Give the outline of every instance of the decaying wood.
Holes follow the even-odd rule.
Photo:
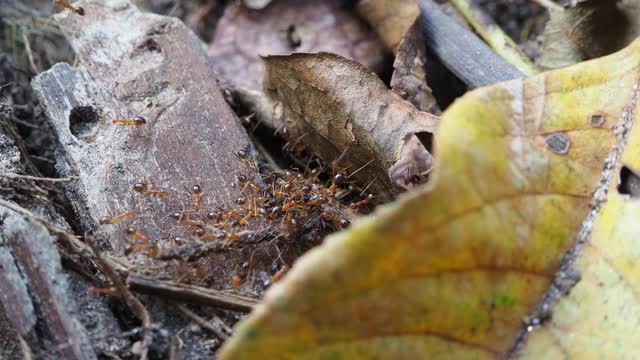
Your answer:
[[[175,192],[184,192],[196,183],[202,187],[207,205],[229,205],[239,194],[239,189],[233,187],[234,174],[242,170],[242,164],[234,158],[233,151],[249,148],[248,138],[217,87],[201,46],[194,34],[178,19],[142,13],[127,1],[91,1],[84,4],[85,17],[64,11],[55,17],[80,59],[77,69],[61,63],[38,76],[32,85],[51,127],[57,143],[57,165],[62,176],[78,176],[78,181],[63,184],[83,231],[97,230],[98,220],[102,216],[119,214],[135,209],[137,198],[132,190],[133,183],[144,181],[153,187]],[[144,226],[148,237],[160,240],[173,219],[162,213],[162,205],[145,212],[150,214],[140,226]],[[95,237],[103,246],[105,238],[117,250],[121,245],[122,224],[100,228]],[[132,118],[137,115],[144,117],[147,123],[141,126],[116,125],[111,122],[117,117]],[[182,204],[172,204],[178,209]]]
[[[208,306],[213,306],[218,308],[243,312],[249,312],[259,303],[257,300],[250,298],[221,291],[167,281],[158,280],[137,275],[130,275],[127,279],[127,283],[132,290],[140,293],[157,296],[177,301]]]
[[[0,307],[4,313],[0,315],[0,358],[10,360],[22,358],[22,352],[26,351],[42,358],[59,358],[58,345],[65,347],[69,344],[59,344],[54,337],[59,335],[54,331],[42,331],[35,336],[31,335],[35,329],[46,329],[48,323],[44,322],[45,317],[39,316],[41,309],[31,297],[35,296],[30,290],[31,288],[48,289],[48,282],[52,279],[57,282],[59,278],[66,277],[68,286],[60,285],[65,288],[64,297],[52,296],[47,299],[48,309],[58,309],[64,313],[76,313],[75,317],[84,327],[89,329],[86,336],[102,338],[106,341],[92,341],[92,345],[98,349],[121,344],[119,342],[107,341],[107,335],[118,332],[119,327],[104,298],[93,295],[88,292],[89,283],[71,271],[60,270],[60,261],[48,244],[54,241],[47,236],[47,244],[40,245],[41,238],[28,239],[24,246],[45,247],[41,250],[52,256],[39,257],[37,265],[43,269],[55,270],[50,277],[44,277],[38,272],[16,274],[19,262],[9,244],[0,248],[2,268],[0,275],[3,279],[0,285],[0,297],[5,296],[2,302],[8,305]],[[0,207],[6,212],[25,220],[32,228],[41,229],[43,225],[52,235],[56,236],[60,245],[70,249],[77,249],[84,244],[68,233],[68,226],[47,197],[47,192],[37,184],[47,187],[58,179],[45,179],[44,185],[40,177],[25,175],[26,169],[21,162],[22,157],[12,138],[0,128],[0,173],[7,175],[0,178]],[[6,127],[9,114],[0,110],[0,120]],[[23,290],[27,291],[26,295],[17,296]],[[42,344],[48,344],[45,350]],[[37,259],[26,259],[33,262]],[[29,327],[33,320],[33,326]]]
[[[77,309],[69,295],[67,281],[63,275],[58,254],[54,245],[54,240],[43,226],[33,222],[10,210],[2,207],[0,213],[2,228],[2,235],[0,239],[0,266],[3,270],[0,277],[0,296],[7,315],[17,331],[29,346],[35,355],[47,359],[95,359],[96,355],[93,350],[86,333],[72,309]]]
[[[389,89],[377,76],[355,61],[333,54],[326,53],[312,54],[297,53],[287,56],[266,56],[265,92],[270,96],[276,126],[280,128],[287,126],[292,142],[303,144],[314,154],[338,168],[346,168],[352,178],[362,184],[370,184],[369,190],[377,194],[394,194],[415,175],[419,176],[431,167],[431,157],[422,144],[424,156],[418,161],[413,162],[395,177],[390,177],[389,170],[402,158],[404,146],[417,134],[429,135],[434,132],[438,121],[438,117],[420,111]]]
[[[462,27],[444,13],[438,4],[431,0],[419,0],[422,26],[428,48],[441,59],[445,66],[469,86],[474,88],[493,84],[499,82],[519,78],[524,76],[521,72],[498,55],[474,34]]]

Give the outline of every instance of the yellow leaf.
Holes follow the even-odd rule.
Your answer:
[[[271,288],[262,304],[243,322],[221,352],[222,359],[295,359],[502,358],[513,348],[523,327],[522,319],[530,314],[543,297],[561,263],[562,256],[573,243],[591,209],[592,194],[599,185],[606,160],[618,143],[615,127],[631,103],[635,109],[640,72],[640,40],[622,51],[606,58],[469,92],[446,111],[435,137],[435,154],[439,162],[430,188],[406,196],[355,224],[351,230],[337,234],[299,260],[285,280]]]
[[[635,122],[629,134],[629,142],[625,148],[621,163],[613,171],[614,176],[609,187],[607,201],[593,223],[593,228],[590,239],[580,247],[580,252],[572,267],[581,274],[579,282],[571,289],[570,293],[555,304],[552,318],[530,334],[526,345],[517,353],[518,357],[535,359],[557,357],[583,359],[617,359],[637,357],[636,348],[640,341],[638,326],[640,319],[640,247],[638,243],[640,231],[640,200],[618,192],[623,167],[636,170],[640,169],[640,126],[638,122],[640,89],[636,89],[635,98],[627,114],[636,114]]]

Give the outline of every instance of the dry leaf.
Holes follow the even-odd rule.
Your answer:
[[[415,0],[361,0],[357,6],[357,11],[377,32],[389,50],[396,52],[398,46],[403,36],[413,23],[419,14],[419,9]]]
[[[640,0],[590,0],[579,3],[576,7],[568,8],[563,11],[550,10],[550,19],[545,29],[543,51],[539,64],[546,68],[555,68],[569,65],[609,54],[624,47],[640,35]]]
[[[393,75],[390,83],[392,90],[405,99],[411,102],[418,110],[428,112],[434,114],[440,114],[440,110],[427,83],[425,68],[427,60],[424,38],[420,28],[419,20],[414,23],[405,34],[398,47],[395,60],[393,65],[394,69]]]
[[[374,72],[381,72],[384,64],[385,50],[377,38],[358,17],[344,9],[339,0],[298,2],[294,0],[279,0],[260,12],[253,11],[237,6],[229,6],[220,20],[209,48],[209,55],[211,62],[221,81],[223,86],[235,90],[249,102],[258,101],[252,99],[261,95],[264,67],[259,55],[287,54],[293,52],[310,52],[327,51],[355,59],[365,65]]]
[[[379,194],[397,193],[398,188],[389,177],[389,169],[400,159],[405,141],[409,141],[412,134],[421,133],[431,134],[436,129],[437,117],[420,111],[394,93],[374,74],[357,62],[331,53],[309,54],[298,53],[287,56],[266,56],[265,91],[280,116],[274,116],[277,127],[287,126],[295,142],[303,141],[313,154],[328,162],[340,159],[336,166],[348,169],[361,184],[371,183],[370,190]],[[407,174],[396,174],[396,178],[403,184],[415,175],[421,176],[420,169],[431,168],[430,158],[428,164],[417,164],[412,168],[407,168]]]
[[[435,137],[435,151],[439,162],[430,188],[413,193],[353,225],[350,230],[332,236],[297,262],[286,279],[269,290],[264,301],[238,329],[221,351],[221,359],[328,359],[378,358],[387,359],[444,358],[494,359],[507,357],[523,329],[523,318],[530,314],[548,290],[566,252],[578,237],[587,235],[594,191],[611,178],[609,169],[616,166],[616,144],[623,145],[624,125],[639,121],[640,39],[627,49],[603,59],[487,87],[468,93],[446,111]],[[622,200],[612,196],[612,206],[619,211],[601,212],[593,230],[593,247],[586,247],[580,255],[590,259],[589,252],[600,252],[592,261],[602,268],[603,286],[617,287],[625,296],[596,299],[597,293],[567,299],[566,316],[574,315],[573,309],[580,309],[588,323],[577,328],[578,338],[568,331],[574,324],[563,323],[557,328],[576,352],[588,350],[581,341],[592,335],[588,348],[601,351],[601,358],[615,358],[616,347],[627,346],[626,357],[635,357],[637,342],[637,265],[636,201],[625,200],[628,207],[620,207]],[[558,357],[567,355],[564,346],[547,337],[530,350],[536,359],[546,350],[556,349]],[[605,333],[606,319],[589,311],[605,307],[620,325]],[[619,221],[629,222],[629,227],[599,228],[597,222]],[[627,162],[636,168],[638,150],[634,146]],[[584,260],[583,271],[599,271]],[[598,246],[598,237],[608,237],[608,243]],[[581,306],[587,296],[594,304]],[[636,128],[632,146],[639,141]]]

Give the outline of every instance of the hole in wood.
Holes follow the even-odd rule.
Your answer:
[[[98,120],[98,116],[97,111],[93,107],[89,106],[80,106],[72,109],[69,118],[69,124],[70,130],[73,135],[78,138],[85,138],[93,133],[97,124]]]

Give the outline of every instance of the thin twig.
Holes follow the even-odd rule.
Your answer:
[[[132,312],[141,322],[143,328],[147,329],[151,324],[150,316],[147,309],[137,297],[131,293],[121,278],[109,263],[102,255],[91,236],[85,236],[85,241],[94,253],[96,264],[104,275],[109,279],[116,288]],[[145,334],[142,341],[142,348],[140,358],[142,360],[146,360],[148,352],[148,347],[151,343],[151,336],[150,332],[145,330]]]
[[[533,1],[546,8],[549,10],[560,11],[564,11],[564,8],[560,5],[557,4],[550,0],[533,0]]]
[[[61,178],[38,177],[36,176],[24,175],[13,173],[0,173],[0,178],[18,179],[38,181],[55,182],[66,182],[71,181],[79,179],[77,176],[73,176]]]
[[[171,300],[216,307],[218,308],[243,312],[250,312],[259,302],[258,300],[217,290],[203,288],[191,285],[179,284],[174,282],[154,279],[140,276],[135,274],[130,274],[127,279],[127,283],[132,290],[141,293],[171,299]]]
[[[146,308],[128,289],[124,282],[113,268],[104,258],[102,254],[97,247],[92,237],[86,235],[85,240],[93,252],[98,266],[103,274],[109,279],[119,292],[133,313],[142,323],[142,327],[148,327],[150,324],[150,317]]]
[[[37,74],[42,73],[41,72],[36,65],[34,59],[30,44],[30,42],[26,33],[27,32],[23,32],[22,35],[23,40],[25,45],[25,48],[30,65],[35,74]]]
[[[224,329],[213,325],[208,321],[198,315],[194,312],[189,309],[184,305],[177,305],[177,307],[182,313],[193,321],[198,325],[210,331],[217,337],[224,342],[229,337],[228,333],[225,333]]]
[[[168,355],[169,360],[180,360],[180,349],[182,345],[182,341],[178,335],[172,335],[171,340],[169,352],[169,357]]]

